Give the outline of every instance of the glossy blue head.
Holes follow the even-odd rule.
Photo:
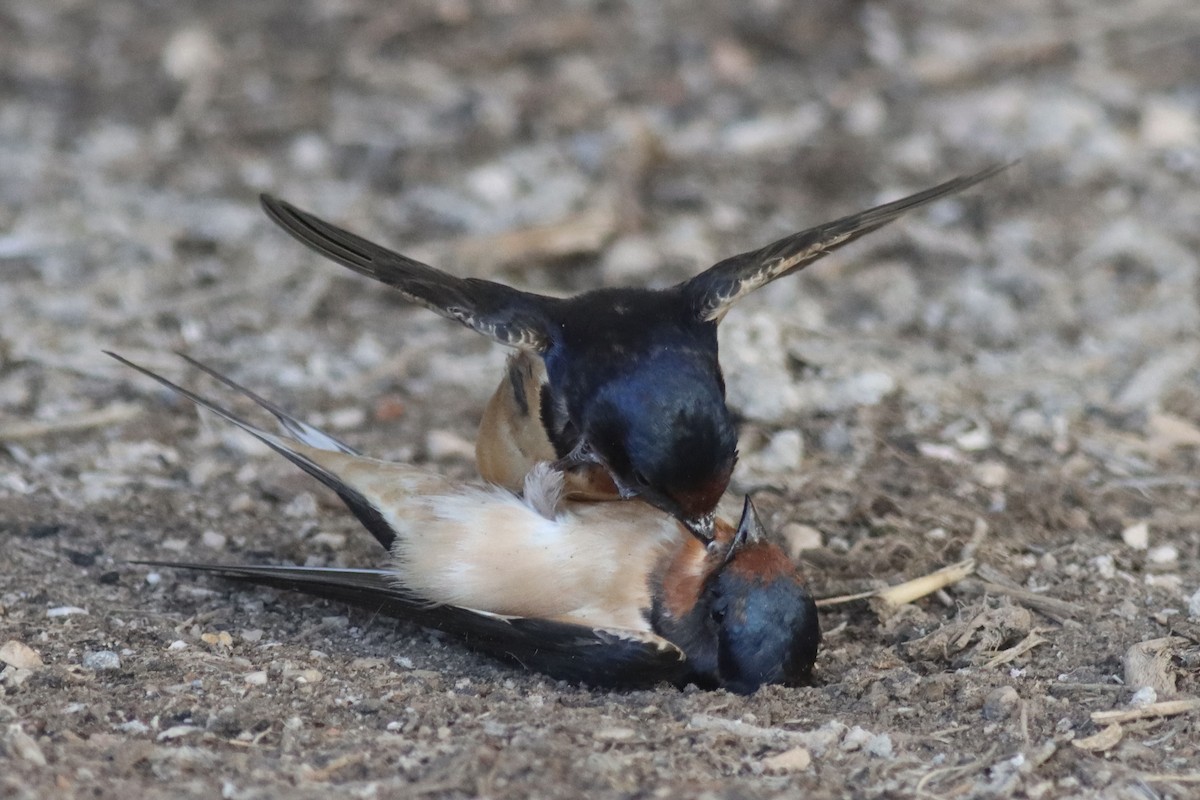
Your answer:
[[[712,538],[713,512],[728,485],[737,456],[737,432],[726,405],[720,375],[707,364],[671,349],[663,349],[630,360],[621,375],[599,387],[581,422],[581,432],[624,494],[637,496],[674,516],[705,540]]]
[[[736,457],[737,432],[725,402],[724,384],[718,360],[716,323],[702,319],[695,312],[687,294],[676,290],[606,289],[587,293],[555,305],[549,345],[542,353],[547,372],[551,423],[546,426],[559,454],[602,463],[624,496],[637,496],[676,517],[705,542],[712,537],[712,512],[728,484]]]
[[[695,683],[743,694],[750,694],[765,684],[795,685],[809,679],[819,646],[820,631],[815,602],[806,589],[796,567],[777,545],[767,540],[754,509],[747,496],[739,526],[726,550],[697,556],[702,562],[677,557],[664,578],[653,618],[657,630],[684,651]],[[718,525],[718,541],[726,540]]]

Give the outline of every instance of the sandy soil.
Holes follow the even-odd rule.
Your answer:
[[[0,3],[0,592],[0,796],[11,797],[740,797],[1190,797],[1200,782],[1200,510],[1200,12],[1187,0],[1122,3],[606,3],[321,0],[185,3]],[[426,631],[311,600],[129,565],[138,557],[360,565],[377,563],[370,539],[304,476],[101,356],[103,347],[192,379],[171,349],[204,359],[372,453],[471,475],[470,438],[505,355],[487,342],[307,253],[262,217],[255,196],[265,189],[444,267],[554,293],[622,283],[662,285],[780,235],[1012,157],[1023,161],[979,190],[929,209],[743,302],[721,327],[731,402],[744,419],[737,491],[754,489],[767,522],[797,548],[817,595],[832,596],[900,581],[974,555],[976,576],[892,615],[856,603],[828,609],[816,684],[743,697],[693,691],[597,692],[511,671]]]

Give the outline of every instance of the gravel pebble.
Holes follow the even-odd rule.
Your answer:
[[[120,657],[116,652],[105,650],[100,651],[93,651],[85,653],[82,660],[82,664],[86,668],[94,671],[117,670],[122,666]]]

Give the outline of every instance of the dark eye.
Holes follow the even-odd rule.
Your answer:
[[[649,485],[649,482],[641,471],[635,470],[632,475],[633,478],[636,483],[642,486],[646,486]]]
[[[713,606],[709,612],[710,618],[715,624],[720,625],[724,620],[726,613],[723,606]]]

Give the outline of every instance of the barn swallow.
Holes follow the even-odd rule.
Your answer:
[[[822,256],[888,224],[905,212],[963,190],[1005,169],[999,166],[785,237],[763,248],[729,258],[668,289],[605,288],[562,299],[538,295],[486,280],[456,277],[364,239],[270,195],[260,196],[267,215],[301,243],[354,271],[394,287],[409,300],[460,323],[504,345],[535,353],[544,361],[546,375],[541,406],[542,421],[561,469],[602,467],[621,497],[636,496],[681,520],[702,542],[713,538],[714,509],[728,485],[737,456],[736,428],[725,402],[725,387],[718,359],[717,326],[736,301],[773,280],[796,272]]]
[[[713,529],[718,547],[705,547],[673,518],[644,503],[581,503],[564,500],[562,474],[545,462],[528,473],[521,496],[494,485],[465,486],[413,466],[368,458],[331,436],[299,420],[223,375],[184,356],[191,364],[274,414],[284,433],[276,434],[260,429],[221,406],[113,353],[109,355],[236,425],[333,490],[390,555],[383,569],[330,569],[283,566],[228,566],[165,562],[142,562],[212,572],[234,580],[300,591],[407,619],[454,634],[471,648],[556,678],[602,686],[645,686],[665,681],[749,693],[768,683],[796,684],[810,675],[820,636],[815,604],[793,562],[766,535],[748,496],[737,528],[719,519]]]

